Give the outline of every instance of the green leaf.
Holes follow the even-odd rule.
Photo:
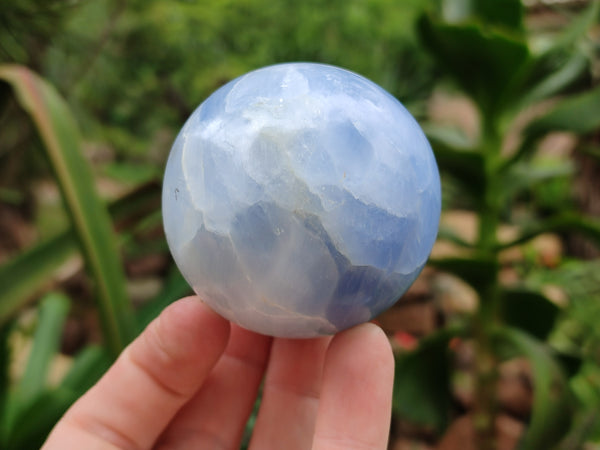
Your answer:
[[[510,30],[514,30],[519,31],[523,29],[523,5],[521,0],[475,0],[473,3],[476,14],[489,25],[496,26]]]
[[[423,41],[438,61],[448,72],[462,89],[474,99],[484,114],[494,117],[502,104],[506,102],[505,95],[515,76],[527,61],[529,57],[528,47],[523,41],[497,29],[491,29],[474,22],[457,25],[450,25],[435,19],[429,15],[423,15],[418,22],[418,29]]]
[[[97,382],[110,366],[111,360],[106,348],[93,345],[85,348],[76,356],[71,367],[63,379],[60,386],[63,389],[73,392],[74,396],[79,397]]]
[[[584,11],[577,15],[573,21],[568,26],[564,27],[560,35],[555,43],[555,47],[562,48],[569,48],[583,38],[585,38],[586,33],[596,24],[600,18],[600,3],[596,0],[592,0]]]
[[[582,78],[589,66],[589,61],[587,57],[580,53],[569,52],[569,54],[564,57],[555,53],[545,54],[531,63],[532,68],[529,69],[531,80],[526,80],[520,88],[524,94],[519,103],[520,106],[524,106],[551,96],[561,92],[578,80]],[[540,76],[537,72],[541,70],[549,72]],[[548,68],[535,67],[547,65]]]
[[[551,45],[539,54],[533,56],[519,73],[512,87],[510,97],[515,99],[514,106],[515,112],[532,103],[560,93],[572,88],[579,84],[585,84],[585,88],[589,87],[591,59],[590,53],[582,43],[586,38],[586,34],[597,21],[600,2],[594,0],[583,13],[577,15],[569,24],[564,27],[558,36],[549,41]]]
[[[565,376],[558,362],[552,357],[552,353],[546,345],[518,329],[503,327],[495,331],[495,340],[500,354],[504,353],[511,356],[520,355],[525,357],[531,362],[534,390],[534,397],[530,423],[520,443],[519,448],[530,450],[545,450],[554,446],[568,430],[571,421],[572,399]]]
[[[448,346],[450,339],[461,334],[463,330],[453,329],[447,329],[438,332],[422,340],[418,348],[412,352],[398,356],[396,360],[393,400],[393,412],[411,421],[434,428],[438,432],[442,432],[446,427],[450,419],[450,409],[452,401],[450,386],[450,365],[451,355]]]
[[[541,221],[524,226],[519,237],[509,242],[501,243],[496,250],[501,250],[525,243],[534,238],[542,234],[550,232],[577,232],[582,234],[594,241],[600,246],[600,219],[588,217],[574,213],[566,213],[553,217],[549,217]]]
[[[541,340],[545,339],[553,329],[560,310],[557,306],[540,293],[533,291],[522,289],[503,290],[501,296],[502,303],[503,317],[506,323],[511,326],[520,329]]]
[[[70,300],[62,294],[56,293],[50,293],[44,297],[40,305],[38,323],[33,340],[32,349],[27,362],[26,368],[17,388],[20,392],[20,400],[25,402],[30,398],[42,392],[46,387],[48,370],[51,360],[59,351],[63,328],[70,306]]]
[[[430,259],[428,263],[431,266],[457,276],[462,279],[473,287],[479,292],[484,291],[489,285],[495,281],[498,269],[498,262],[492,258],[472,257],[474,258],[454,258]]]
[[[449,174],[468,187],[468,190],[475,195],[482,192],[485,185],[485,162],[482,154],[474,151],[461,150],[453,147],[443,142],[436,136],[428,135],[436,160],[441,171]]]
[[[25,67],[13,65],[0,66],[0,79],[10,84],[14,90],[19,104],[31,117],[43,141],[84,252],[90,271],[94,278],[98,294],[99,310],[105,338],[114,357],[133,339],[135,328],[132,307],[126,293],[125,279],[108,213],[95,192],[92,173],[88,163],[82,156],[78,129],[66,103],[52,86]]]
[[[78,247],[76,237],[72,230],[68,230],[24,252],[0,267],[0,324],[4,323],[11,317],[29,300],[47,284],[51,282],[54,275],[68,258],[74,254]],[[160,186],[156,183],[149,183],[141,186],[109,205],[109,211],[114,221],[131,223],[142,220],[148,215],[154,213],[160,205]]]
[[[118,161],[105,166],[103,172],[108,176],[119,181],[130,184],[139,184],[146,183],[150,181],[160,179],[162,172],[156,165],[152,165],[145,163],[129,163]]]
[[[52,429],[76,398],[72,393],[61,389],[55,389],[51,391],[45,391],[38,395],[30,405],[20,413],[4,443],[4,448],[9,449],[36,449],[41,447]]]
[[[529,124],[524,132],[527,140],[531,140],[542,136],[549,132],[558,131],[567,131],[579,134],[586,134],[594,131],[600,127],[600,86],[595,89],[576,96],[572,96],[560,103],[548,113]]]
[[[568,161],[561,160],[547,164],[535,163],[527,161],[515,164],[509,170],[503,171],[503,184],[504,188],[502,193],[505,199],[510,199],[515,196],[538,186],[548,187],[550,182],[557,180],[567,180],[576,173],[574,165]],[[556,201],[555,197],[552,201]]]
[[[520,160],[533,153],[536,149],[536,142],[542,137],[551,132],[564,131],[582,135],[588,134],[600,128],[600,85],[594,89],[578,95],[572,96],[561,102],[547,113],[531,122],[524,130],[522,142],[514,155],[505,162],[502,169],[506,171]]]
[[[28,300],[45,284],[51,281],[51,274],[57,271],[62,265],[77,249],[77,242],[74,235],[69,233],[64,233],[56,237],[40,244],[19,255],[0,268],[0,323],[5,323]]]
[[[444,0],[442,6],[445,20],[454,23],[476,18],[482,20],[486,25],[499,27],[509,30],[515,30],[520,31],[523,27],[523,6],[521,0]]]
[[[25,372],[14,390],[9,395],[4,421],[5,430],[10,433],[18,416],[34,402],[39,395],[46,391],[48,371],[52,358],[56,355],[60,345],[64,322],[68,313],[70,302],[64,295],[56,293],[49,293],[42,301],[39,308],[38,321],[33,340],[32,348],[26,365]]]
[[[467,249],[474,249],[474,244],[465,240],[461,237],[451,228],[440,225],[438,232],[438,239],[447,241]]]
[[[94,384],[95,384],[111,365],[111,358],[106,349],[98,346],[91,346],[85,348],[75,359],[71,367],[58,388],[44,390],[38,393],[26,404],[21,404],[4,443],[4,448],[40,448],[53,427],[70,406]]]

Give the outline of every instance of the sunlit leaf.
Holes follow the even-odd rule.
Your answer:
[[[11,85],[21,106],[31,117],[42,139],[82,246],[90,271],[96,283],[100,314],[106,341],[115,356],[122,350],[133,337],[135,328],[132,308],[126,292],[124,275],[107,211],[100,201],[95,191],[91,169],[81,153],[80,138],[77,127],[67,105],[54,88],[31,71],[21,66],[6,65],[0,67],[0,79]]]

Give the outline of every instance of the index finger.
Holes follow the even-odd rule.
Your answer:
[[[229,323],[213,312],[196,298],[189,297],[171,305],[126,349],[100,381],[73,405],[53,430],[44,446],[43,450],[94,448],[142,449],[151,447],[176,413],[197,391],[225,349],[229,333]]]

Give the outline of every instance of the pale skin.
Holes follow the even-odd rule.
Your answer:
[[[43,446],[43,450],[110,449],[136,450],[141,449],[238,449],[247,420],[264,376],[262,403],[250,445],[251,450],[279,449],[382,450],[387,448],[390,420],[394,362],[391,349],[385,334],[374,324],[363,324],[330,337],[301,340],[271,338],[250,332],[230,323],[213,312],[196,297],[188,297],[172,304],[127,348],[100,381],[75,403],[58,423]]]

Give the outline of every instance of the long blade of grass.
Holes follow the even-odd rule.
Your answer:
[[[6,439],[2,448],[9,449],[40,449],[50,432],[57,422],[71,405],[78,398],[73,393],[64,389],[58,388],[51,390],[46,390],[36,397],[32,403],[28,405],[18,416]]]
[[[0,67],[0,79],[11,85],[21,106],[31,117],[43,141],[82,246],[90,271],[94,278],[98,293],[99,310],[106,342],[114,357],[118,354],[134,336],[135,324],[132,307],[126,292],[125,279],[108,213],[95,192],[91,168],[81,153],[80,138],[77,127],[67,105],[55,89],[45,81],[25,67],[14,65],[5,65]]]
[[[6,323],[13,315],[21,307],[39,290],[47,283],[52,280],[52,276],[69,257],[73,255],[77,248],[77,241],[73,233],[67,232],[40,244],[19,255],[0,268],[0,323]]]
[[[85,348],[75,359],[72,366],[59,387],[52,389],[46,389],[38,394],[28,403],[24,405],[14,420],[11,427],[4,440],[4,448],[24,449],[40,448],[51,430],[59,419],[71,405],[78,398],[98,380],[111,364],[111,359],[105,348],[91,346]]]
[[[24,373],[16,387],[9,395],[4,420],[5,432],[10,435],[14,424],[17,419],[47,388],[48,369],[52,359],[56,354],[59,348],[64,322],[68,313],[70,302],[68,298],[61,294],[55,293],[50,293],[42,301],[39,308],[38,323]]]
[[[46,388],[48,369],[52,359],[59,350],[63,327],[66,318],[69,310],[70,301],[65,295],[53,292],[47,295],[41,302],[39,310],[39,318],[33,341],[32,349],[27,362],[26,368],[17,388],[20,394],[20,400],[25,402],[41,393]]]
[[[62,264],[75,254],[78,248],[75,234],[72,228],[29,249],[0,267],[0,324],[4,324],[54,278],[55,274],[60,270]],[[153,214],[160,203],[160,188],[155,182],[143,185],[109,205],[109,211],[113,221],[118,222],[136,223],[146,218],[148,214]]]

